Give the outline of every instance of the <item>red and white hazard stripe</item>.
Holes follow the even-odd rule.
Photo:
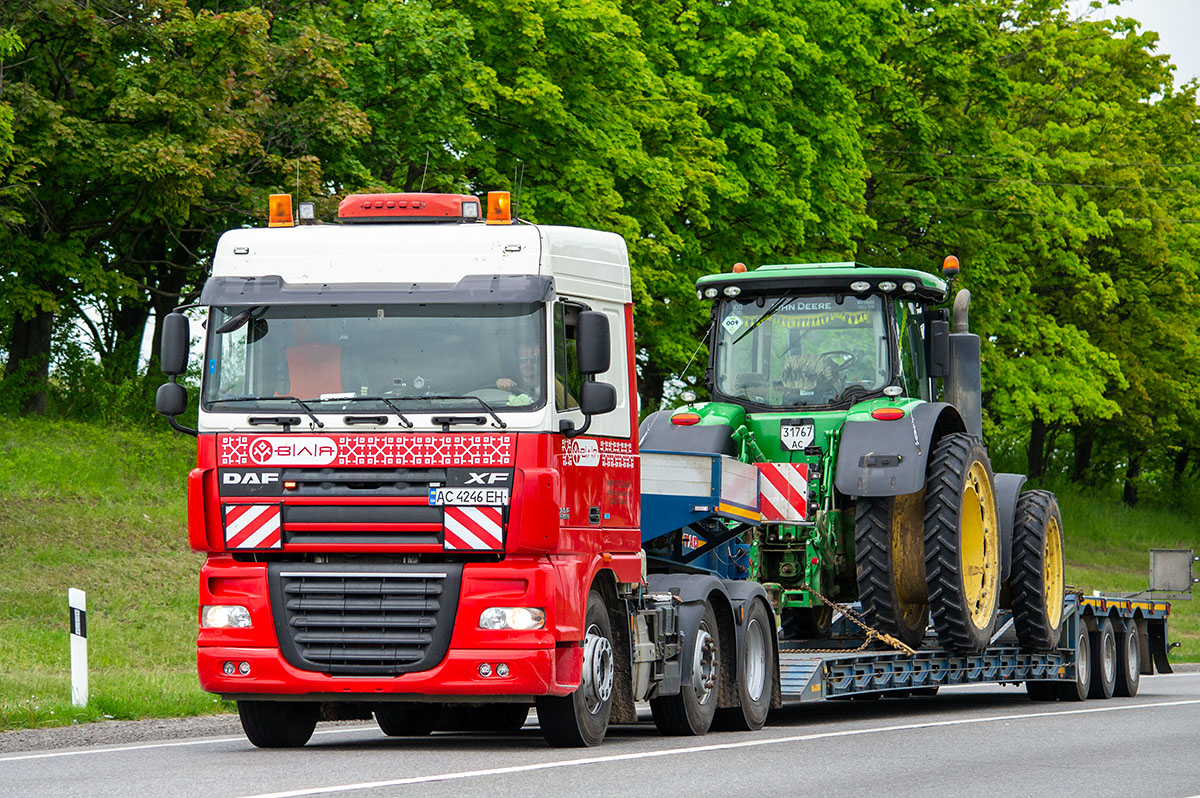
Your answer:
[[[760,486],[760,510],[763,522],[779,522],[796,523],[804,521],[807,516],[808,495],[807,474],[808,464],[777,463],[756,463],[761,473]]]
[[[225,540],[227,549],[258,549],[281,548],[281,506],[274,504],[235,504],[224,506]]]
[[[485,506],[445,506],[444,511],[444,551],[501,551],[503,547],[503,521],[502,508]]]

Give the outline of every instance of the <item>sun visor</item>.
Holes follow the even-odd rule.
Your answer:
[[[250,277],[214,276],[205,283],[200,299],[201,305],[216,306],[382,304],[541,304],[555,297],[553,278],[537,275],[466,275],[456,283],[288,283],[278,276]]]

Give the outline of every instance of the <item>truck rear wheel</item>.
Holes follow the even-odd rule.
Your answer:
[[[1022,648],[1032,651],[1048,651],[1057,647],[1061,631],[1065,591],[1064,550],[1061,515],[1054,495],[1046,491],[1036,490],[1022,493],[1016,504],[1011,575],[1009,581],[1012,598],[1014,627]]]
[[[377,708],[374,713],[379,728],[385,735],[394,737],[407,736],[425,736],[430,734],[438,723],[441,707],[437,704],[402,704],[397,706]]]
[[[709,602],[704,602],[703,611],[696,634],[692,637],[690,650],[691,674],[683,683],[679,694],[651,699],[650,704],[655,725],[662,734],[681,736],[706,734],[711,727],[717,707],[719,686],[721,681],[720,666],[720,641],[715,612]]]
[[[290,748],[304,746],[312,735],[319,716],[320,704],[313,702],[239,700],[237,704],[239,716],[245,735],[254,746],[261,748]]]
[[[1090,634],[1092,672],[1092,679],[1088,695],[1090,699],[1110,699],[1114,693],[1118,670],[1116,637],[1112,621],[1108,616],[1098,620],[1096,631]]]
[[[589,595],[586,609],[583,672],[580,686],[569,696],[538,696],[536,704],[540,728],[547,743],[555,747],[592,747],[600,744],[604,738],[611,716],[615,668],[612,628],[605,602],[599,591],[593,590]]]
[[[756,731],[764,725],[769,711],[775,684],[775,656],[776,646],[770,631],[771,616],[762,601],[753,601],[747,617],[741,654],[740,677],[738,681],[739,707],[718,708],[714,720],[714,728],[732,731]]]
[[[911,495],[859,499],[856,506],[855,527],[855,555],[859,596],[867,623],[913,647],[920,647],[929,618],[928,586],[926,582],[924,536],[925,495],[923,491]]]
[[[956,651],[977,652],[988,646],[995,625],[999,593],[999,522],[990,461],[982,443],[972,435],[957,433],[944,436],[932,450],[926,478],[925,559],[928,594],[933,623],[942,644]]]
[[[1128,618],[1116,640],[1117,669],[1114,695],[1122,697],[1136,697],[1140,684],[1141,653],[1140,640],[1136,619]]]

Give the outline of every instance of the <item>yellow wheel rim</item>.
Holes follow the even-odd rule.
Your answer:
[[[972,624],[978,629],[987,629],[994,618],[998,595],[999,559],[998,522],[993,488],[984,463],[975,460],[969,469],[964,487],[960,517],[961,529],[960,543],[961,575],[967,607]]]
[[[1043,557],[1046,616],[1048,624],[1052,629],[1057,628],[1061,620],[1065,585],[1062,531],[1056,518],[1051,517],[1048,522],[1045,538]]]

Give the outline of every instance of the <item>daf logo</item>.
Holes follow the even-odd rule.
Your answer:
[[[465,485],[493,485],[507,481],[509,474],[502,472],[468,472],[468,478]]]
[[[280,476],[278,473],[270,472],[248,472],[244,473],[228,472],[222,473],[222,483],[226,485],[267,485],[279,482]]]

